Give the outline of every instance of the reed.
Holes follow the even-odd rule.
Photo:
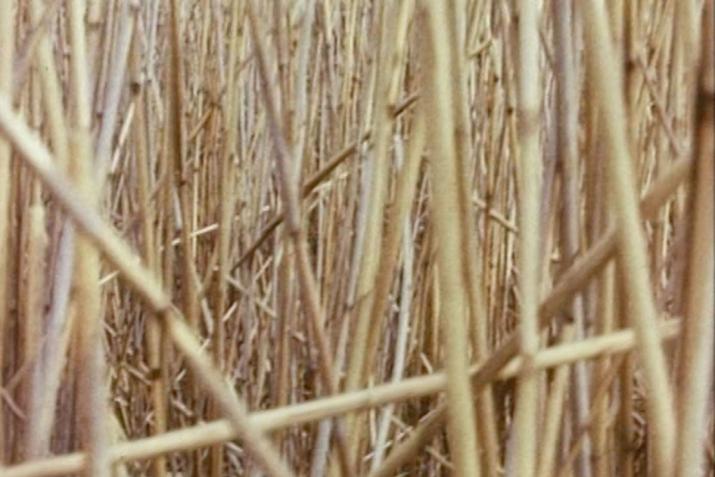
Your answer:
[[[0,2],[0,382],[0,474],[14,477],[74,475],[439,475],[713,476],[715,453],[712,394],[713,316],[713,1],[576,1],[279,0],[65,1],[9,0]]]

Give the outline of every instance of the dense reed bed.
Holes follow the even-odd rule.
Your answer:
[[[715,78],[713,0],[450,0],[261,0],[3,0],[0,11],[0,476],[288,475],[632,476],[691,477],[715,474],[715,423],[713,413],[713,183]]]

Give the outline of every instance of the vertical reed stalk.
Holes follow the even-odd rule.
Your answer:
[[[531,361],[539,346],[538,326],[539,276],[540,265],[539,252],[540,235],[539,226],[539,210],[541,175],[541,166],[538,123],[540,115],[540,102],[538,18],[538,7],[536,3],[526,0],[519,3],[519,89],[518,100],[519,136],[519,228],[521,234],[519,252],[519,282],[521,293],[519,338],[520,354],[524,361],[526,370],[518,379],[514,427],[512,431],[516,439],[514,454],[518,459],[516,471],[519,476],[532,476],[536,470],[536,437],[539,416],[538,375],[529,369]]]
[[[251,4],[249,2],[247,10],[254,46],[258,62],[264,102],[267,111],[270,132],[276,151],[279,175],[281,196],[285,210],[287,233],[291,240],[296,254],[296,265],[302,303],[309,318],[317,342],[321,376],[324,385],[331,394],[337,392],[338,386],[334,370],[332,352],[323,328],[325,321],[319,300],[317,286],[308,255],[308,249],[302,224],[300,198],[296,179],[292,171],[291,156],[279,123],[275,105],[271,93],[264,51],[260,38],[259,25]],[[350,454],[342,426],[338,422],[338,436],[340,459],[343,472],[349,473],[352,466]]]
[[[141,58],[140,41],[134,40],[132,47],[131,63],[134,86],[134,104],[136,104],[133,135],[135,139],[135,167],[137,174],[137,186],[142,222],[142,255],[147,268],[153,272],[157,279],[161,276],[156,251],[157,242],[154,227],[156,218],[149,194],[151,190],[151,160],[148,153],[149,143],[145,105],[146,101],[146,87],[148,83],[143,78],[143,64]],[[154,413],[154,434],[161,434],[167,431],[167,395],[168,389],[166,360],[162,352],[163,332],[155,316],[150,316],[147,325],[146,335],[148,362],[152,378],[151,387],[151,397]],[[166,459],[162,455],[152,462],[152,472],[158,477],[164,477],[166,473]]]
[[[651,290],[646,259],[646,242],[641,227],[630,151],[626,134],[626,117],[622,94],[618,94],[622,82],[619,68],[612,45],[603,2],[588,2],[583,6],[582,17],[586,32],[588,65],[595,79],[591,94],[603,113],[609,168],[609,180],[613,195],[613,204],[620,225],[619,246],[628,298],[633,310],[631,318],[638,335],[640,352],[649,389],[648,414],[652,420],[654,444],[656,475],[672,475],[675,447],[675,421],[672,392],[668,380],[664,354],[655,332],[656,311]]]
[[[574,58],[573,41],[572,6],[570,0],[553,3],[556,68],[557,114],[557,156],[562,172],[562,200],[564,217],[561,218],[563,246],[567,263],[574,259],[579,253],[580,216],[578,154],[578,112],[576,69]],[[589,407],[588,388],[589,377],[584,363],[574,363],[571,375],[574,434],[584,425]],[[583,339],[585,332],[585,312],[583,296],[579,293],[573,299],[570,311],[573,321],[573,338]],[[591,461],[591,439],[586,433],[582,449],[577,458],[577,473],[582,477],[592,476]]]
[[[14,2],[4,1],[0,6],[0,93],[7,98],[13,98],[13,70],[15,35],[15,10],[12,6]],[[11,166],[11,150],[9,145],[4,139],[0,137],[0,243],[8,243],[9,239],[10,217]],[[0,295],[0,371],[5,370],[5,343],[9,343],[6,330],[9,324],[7,319],[10,308],[8,274],[4,272],[9,269],[9,260],[10,250],[5,247],[0,247]],[[5,450],[6,446],[6,420],[4,408],[0,407],[0,464],[6,462]],[[5,385],[1,371],[0,373],[0,387]]]
[[[695,120],[696,130],[693,152],[695,163],[692,178],[691,218],[690,231],[691,242],[685,293],[685,324],[681,342],[680,365],[678,371],[678,388],[681,393],[678,402],[678,445],[676,457],[676,476],[683,477],[702,475],[708,402],[711,391],[713,367],[713,278],[715,274],[713,251],[713,217],[715,213],[713,209],[714,184],[713,166],[715,123],[715,113],[713,104],[715,99],[715,67],[713,61],[715,37],[712,2],[707,2],[703,16],[705,25],[702,37],[702,51],[698,93],[695,99]]]
[[[457,475],[474,476],[481,475],[477,451],[477,440],[472,399],[472,391],[467,374],[468,360],[467,322],[468,318],[468,296],[463,282],[464,272],[461,256],[464,247],[459,199],[460,171],[454,135],[455,122],[450,77],[451,64],[449,51],[451,22],[446,5],[427,2],[424,6],[426,18],[427,40],[424,45],[425,65],[427,69],[426,108],[424,113],[435,119],[435,133],[429,136],[431,181],[434,193],[433,218],[434,231],[437,241],[437,261],[440,299],[442,303],[439,317],[445,355],[445,364],[448,376],[447,399],[449,403],[447,421],[449,442],[454,454],[455,471]]]
[[[74,289],[76,303],[82,322],[76,329],[79,348],[77,354],[79,414],[78,419],[82,446],[89,450],[89,462],[85,475],[102,477],[110,475],[110,466],[107,453],[108,437],[107,402],[105,396],[105,386],[106,372],[103,349],[103,330],[100,298],[98,282],[100,271],[99,254],[87,237],[80,233],[75,243],[75,262]],[[86,4],[81,0],[70,0],[67,11],[71,45],[74,53],[71,58],[72,88],[75,99],[70,146],[73,158],[70,167],[77,188],[87,204],[96,204],[101,195],[92,178],[90,123],[89,71],[87,65],[85,28],[84,19]]]
[[[712,456],[712,407],[707,401],[712,365],[712,180],[712,0],[521,1],[477,0],[369,2],[361,1],[272,0],[268,2],[77,0],[0,0],[0,471],[3,476],[136,475],[418,475],[698,475]]]

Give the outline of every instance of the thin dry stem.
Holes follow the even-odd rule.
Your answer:
[[[588,54],[590,68],[594,75],[593,97],[603,112],[605,123],[609,168],[609,182],[612,188],[614,205],[620,226],[619,239],[619,250],[624,270],[629,299],[634,311],[631,317],[638,331],[645,374],[649,385],[650,397],[647,401],[650,416],[653,421],[656,475],[671,476],[675,449],[675,419],[672,390],[668,381],[665,357],[660,344],[653,334],[653,326],[656,314],[648,273],[645,239],[641,225],[630,150],[626,133],[626,118],[622,93],[618,94],[621,77],[615,50],[611,47],[609,30],[603,4],[599,2],[587,2],[583,9],[583,20],[589,45]]]

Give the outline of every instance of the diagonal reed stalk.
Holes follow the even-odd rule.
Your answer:
[[[441,372],[421,377],[410,378],[397,382],[286,407],[253,413],[250,417],[253,425],[264,431],[276,430],[284,427],[299,425],[329,417],[385,404],[424,396],[444,391],[447,385],[447,375]],[[144,459],[174,451],[197,448],[234,438],[237,434],[229,420],[217,421],[113,446],[111,450],[112,459],[116,462]],[[607,354],[626,353],[636,346],[635,333],[631,330],[624,330],[611,334],[556,346],[538,351],[533,364],[535,370],[544,370]],[[5,474],[11,477],[33,477],[62,475],[80,470],[86,466],[85,454],[78,453],[70,455],[53,457],[4,469]],[[498,372],[489,371],[484,367],[472,367],[472,374],[479,387],[484,387],[489,381],[510,379],[525,371],[522,359],[516,358]],[[671,340],[679,336],[680,323],[674,319],[660,325],[661,335],[664,340]],[[436,412],[424,421],[432,425],[441,425],[443,421]],[[384,472],[384,466],[371,475],[391,475]],[[422,426],[419,432],[428,432],[432,430],[429,426]]]
[[[54,166],[50,153],[10,108],[6,100],[0,98],[0,129],[27,161],[27,165],[43,180],[45,186],[51,190],[84,234],[91,240],[90,244],[99,248],[110,263],[118,269],[156,315],[176,346],[183,352],[197,376],[209,390],[231,422],[261,466],[271,475],[279,476],[292,475],[270,444],[246,419],[246,407],[232,391],[228,389],[221,375],[213,367],[177,310],[173,308],[151,272],[140,265],[131,250],[99,216],[90,209],[85,208],[82,196],[69,185],[69,180]]]
[[[518,1],[473,0],[380,2],[357,0],[186,1],[8,0],[0,2],[0,472],[11,476],[84,475],[489,475],[701,475],[715,450],[712,422],[712,233],[712,0]]]

